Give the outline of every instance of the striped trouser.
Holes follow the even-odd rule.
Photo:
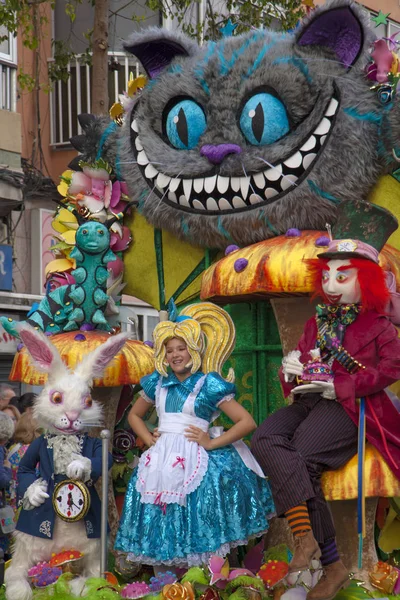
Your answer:
[[[294,403],[281,409],[266,419],[256,431],[252,440],[252,451],[270,482],[277,513],[280,517],[291,508],[306,501],[315,538],[321,543],[336,536],[331,513],[321,488],[321,476],[323,471],[338,469],[357,453],[357,428],[344,409],[337,401],[323,399],[319,394],[296,394]]]

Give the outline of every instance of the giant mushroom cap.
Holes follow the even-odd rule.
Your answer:
[[[94,380],[94,387],[113,387],[139,383],[140,379],[154,370],[153,350],[141,341],[133,340],[128,340],[122,349],[105,370],[103,376]],[[110,333],[97,330],[91,331],[74,331],[51,335],[51,342],[56,347],[65,363],[71,370],[90,352],[109,339]],[[31,364],[30,357],[24,346],[16,353],[9,378],[12,381],[20,381],[32,385],[43,386],[47,379],[47,374],[40,372]]]
[[[203,275],[201,290],[201,299],[223,304],[230,303],[288,296],[311,295],[313,291],[306,267],[303,263],[304,259],[316,258],[325,248],[320,244],[326,236],[326,232],[306,230],[293,237],[283,235],[272,238],[232,252],[209,267]],[[380,263],[384,270],[390,270],[394,273],[399,290],[400,284],[400,251],[386,244],[380,255]]]

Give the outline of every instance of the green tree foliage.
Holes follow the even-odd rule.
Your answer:
[[[202,10],[204,14],[200,15],[200,2],[196,0],[144,0],[145,7],[153,11],[160,11],[164,17],[172,18],[185,33],[201,41],[216,40],[221,37],[221,30],[228,21],[235,25],[237,33],[241,33],[251,28],[268,27],[272,25],[283,30],[291,30],[304,14],[303,0],[228,0],[224,1],[205,0]],[[7,31],[14,35],[20,35],[24,46],[38,53],[41,41],[50,29],[47,7],[55,8],[55,0],[1,0],[0,5],[0,26],[5,35],[0,36],[0,41],[5,40]],[[69,76],[67,66],[76,56],[68,41],[52,40],[54,62],[49,65],[49,75],[50,83],[60,80],[66,81]],[[26,91],[32,91],[36,88],[47,89],[40,81],[41,77],[29,75],[19,66],[18,80],[20,88]],[[65,4],[66,22],[72,27],[76,18],[78,5],[89,2],[94,6],[96,0],[70,0]],[[92,39],[93,27],[84,34],[87,42],[87,50],[80,59],[81,63],[90,64],[92,53]],[[140,22],[143,17],[135,17],[135,5],[139,0],[128,1],[113,15],[118,17],[118,12],[128,7],[132,9],[132,22]],[[198,18],[192,18],[196,12]]]

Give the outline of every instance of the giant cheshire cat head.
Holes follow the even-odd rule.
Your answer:
[[[292,33],[256,30],[199,46],[182,34],[161,29],[151,29],[134,35],[124,46],[140,60],[150,80],[136,101],[120,132],[121,139],[117,143],[121,170],[133,198],[139,202],[139,210],[151,224],[199,246],[226,247],[229,242],[246,245],[284,233],[290,228],[323,229],[327,222],[334,223],[336,206],[343,200],[365,198],[378,177],[393,168],[392,150],[400,134],[399,102],[397,98],[383,104],[364,73],[374,36],[361,8],[350,0],[333,0],[318,8]]]

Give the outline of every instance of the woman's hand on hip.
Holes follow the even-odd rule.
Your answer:
[[[185,437],[190,441],[197,442],[201,446],[207,450],[212,450],[212,440],[207,432],[205,432],[201,429],[192,425],[190,425],[185,431]]]

